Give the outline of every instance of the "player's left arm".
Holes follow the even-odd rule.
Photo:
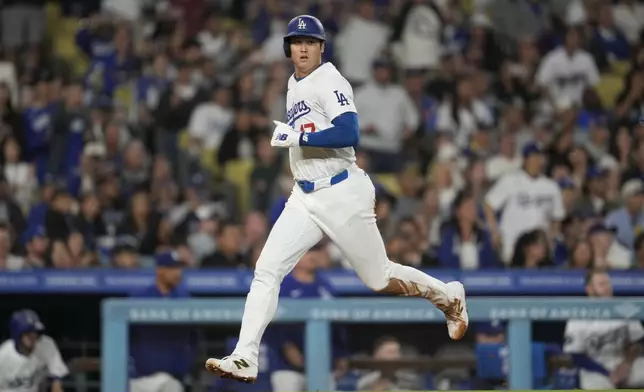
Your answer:
[[[319,103],[327,117],[331,119],[332,127],[322,130],[314,132],[305,132],[300,135],[300,145],[304,146],[326,148],[333,148],[356,147],[359,142],[359,124],[357,112],[353,99],[353,91],[351,85],[344,79],[340,77],[325,80],[325,85],[318,95]]]
[[[46,335],[41,337],[38,344],[39,345],[38,349],[41,356],[47,367],[49,377],[51,380],[51,392],[63,392],[61,380],[69,374],[69,370],[63,360],[57,345],[53,339]]]

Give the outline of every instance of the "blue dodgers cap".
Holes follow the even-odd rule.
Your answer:
[[[533,154],[543,154],[543,150],[539,144],[535,142],[527,144],[523,149],[522,152],[523,157],[525,158]]]
[[[47,237],[47,235],[45,227],[41,225],[37,226],[29,229],[26,234],[26,241],[29,242],[36,238],[43,237]]]
[[[595,165],[595,166],[590,167],[587,172],[586,177],[589,180],[600,178],[607,174],[607,170],[599,166]]]
[[[558,179],[558,184],[561,189],[573,189],[576,187],[574,181],[571,179],[566,177],[559,180]]]
[[[184,265],[180,258],[177,252],[172,251],[170,252],[166,252],[158,254],[155,258],[157,268],[158,267],[180,267]]]

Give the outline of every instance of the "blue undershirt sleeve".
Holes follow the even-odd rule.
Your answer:
[[[316,132],[302,133],[300,137],[300,145],[304,146],[326,148],[334,148],[357,147],[359,140],[359,132],[358,115],[354,112],[345,112],[332,120],[333,127]]]
[[[585,354],[572,354],[572,360],[574,364],[578,367],[582,368],[589,371],[599,373],[609,377],[610,372],[603,366]]]

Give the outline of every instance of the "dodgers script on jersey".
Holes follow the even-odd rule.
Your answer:
[[[496,211],[503,210],[499,229],[503,239],[503,259],[507,262],[512,256],[517,239],[523,234],[531,230],[541,228],[547,230],[549,225],[552,221],[561,221],[566,214],[560,189],[556,183],[546,177],[532,178],[523,170],[507,174],[500,178],[486,196],[486,203]]]
[[[627,346],[644,338],[644,329],[640,321],[636,320],[571,320],[566,323],[565,333],[564,352],[568,354],[585,354],[611,372],[624,360],[624,351]],[[610,389],[614,387],[606,377],[599,373],[584,371],[580,371],[580,382],[583,389]],[[632,387],[639,387],[644,386],[644,358],[640,358],[634,362],[628,384]]]
[[[14,340],[6,340],[0,347],[0,392],[38,392],[42,384],[48,377],[55,378],[64,378],[68,373],[68,369],[63,361],[56,344],[53,339],[44,335],[38,340],[32,353],[28,356],[23,355],[17,351]]]
[[[347,112],[357,112],[354,104],[352,87],[333,65],[329,63],[324,63],[306,77],[298,81],[293,74],[289,79],[286,103],[286,123],[296,130],[303,132],[318,132],[334,126],[331,122],[335,117]],[[331,149],[308,147],[294,147],[289,150],[291,169],[295,179],[313,181],[333,176],[348,168],[355,160],[355,152],[353,147]]]

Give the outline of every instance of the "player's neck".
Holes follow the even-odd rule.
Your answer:
[[[298,81],[306,77],[322,65],[321,61],[319,64],[309,69],[300,69],[296,67],[295,68],[295,77]]]

